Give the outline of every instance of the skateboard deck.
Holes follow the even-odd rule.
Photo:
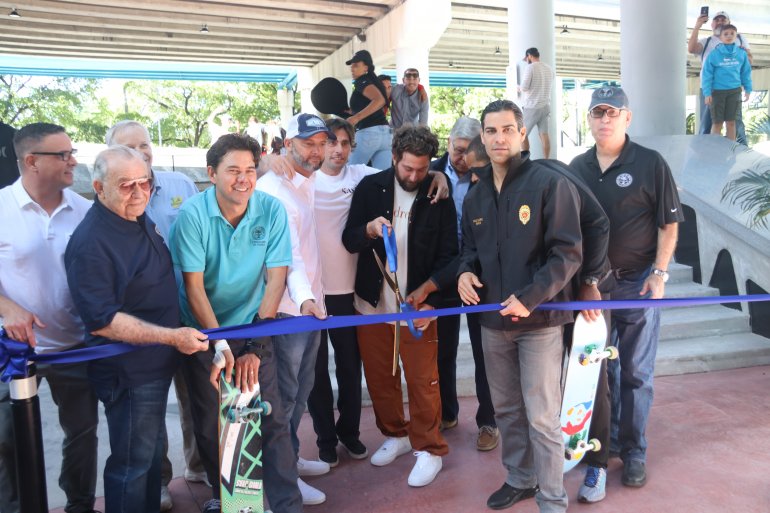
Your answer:
[[[588,439],[602,359],[616,358],[618,354],[614,347],[605,348],[607,337],[607,327],[603,316],[592,322],[586,321],[581,312],[577,317],[574,326],[572,345],[568,359],[561,411],[561,427],[565,451],[564,472],[568,471],[578,464],[587,451],[597,451],[602,447],[597,439]]]
[[[234,385],[234,376],[228,384],[221,373],[220,378],[219,424],[220,485],[222,513],[263,513],[263,486],[261,416],[270,414],[271,408],[269,403],[261,401],[259,386],[252,392],[243,393]]]

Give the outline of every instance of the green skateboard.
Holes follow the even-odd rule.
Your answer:
[[[263,486],[261,416],[270,414],[271,410],[270,404],[261,400],[259,386],[252,392],[243,393],[234,384],[234,376],[230,383],[226,383],[223,372],[219,380],[220,387],[219,418],[218,426],[219,431],[220,483],[222,513],[263,513]]]

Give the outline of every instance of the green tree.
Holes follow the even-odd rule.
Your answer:
[[[438,136],[442,150],[446,150],[446,142],[452,127],[458,118],[462,116],[469,116],[480,120],[481,111],[492,101],[506,97],[505,89],[487,88],[430,87],[430,101],[431,105],[430,122],[432,131]]]

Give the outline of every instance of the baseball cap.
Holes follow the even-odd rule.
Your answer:
[[[595,106],[605,105],[619,109],[627,109],[629,105],[627,96],[621,87],[604,87],[595,90],[592,95],[589,110],[592,110]]]
[[[286,139],[292,139],[294,138],[305,139],[319,133],[326,133],[329,139],[336,140],[336,137],[332,131],[328,129],[324,121],[319,117],[315,115],[306,113],[301,113],[296,115],[289,121],[286,133]]]
[[[345,65],[350,65],[356,62],[362,62],[371,68],[373,66],[373,62],[371,54],[366,50],[358,50],[350,60],[346,61]]]
[[[720,16],[721,16],[725,17],[728,22],[730,21],[730,16],[724,11],[719,11],[715,13],[712,19],[714,19]]]

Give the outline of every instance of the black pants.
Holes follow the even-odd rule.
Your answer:
[[[270,402],[273,412],[261,420],[263,451],[263,472],[264,488],[272,510],[277,513],[302,512],[302,499],[297,485],[298,473],[288,424],[282,421],[287,417],[281,412],[282,404],[278,388],[276,360],[272,348],[272,339],[268,337],[259,340],[268,352],[261,359],[258,378],[262,400]],[[220,498],[220,487],[218,425],[218,392],[209,382],[210,368],[214,354],[206,350],[184,358],[183,369],[191,399],[191,410],[200,458],[212,488],[214,498]],[[229,341],[234,355],[238,354],[244,343],[240,341]]]
[[[601,363],[591,424],[588,439],[597,438],[601,444],[601,450],[587,452],[583,460],[587,465],[607,469],[610,447],[610,393],[608,385],[607,360],[603,359]],[[571,348],[574,324],[567,324],[564,328],[564,335],[565,347],[568,352]],[[604,310],[603,312],[608,331],[608,340],[605,344],[609,345],[610,322],[610,310]]]
[[[362,366],[355,327],[346,327],[323,331],[315,366],[315,382],[307,403],[317,438],[317,444],[320,449],[334,449],[340,440],[345,443],[359,439],[362,393],[361,387],[362,377]],[[340,295],[325,295],[326,308],[329,315],[354,315],[353,293]],[[339,413],[338,422],[334,422],[334,400],[328,366],[328,340],[333,345],[338,387],[337,409]]]
[[[460,315],[439,317],[437,322],[438,332],[438,363],[439,379],[442,407],[442,419],[449,421],[457,419],[459,412],[459,406],[456,389],[456,364],[459,341],[460,321]],[[479,403],[476,415],[477,426],[496,426],[490,392],[485,367],[481,339],[481,332],[477,314],[467,314],[466,318],[475,366],[475,375],[476,393]]]

